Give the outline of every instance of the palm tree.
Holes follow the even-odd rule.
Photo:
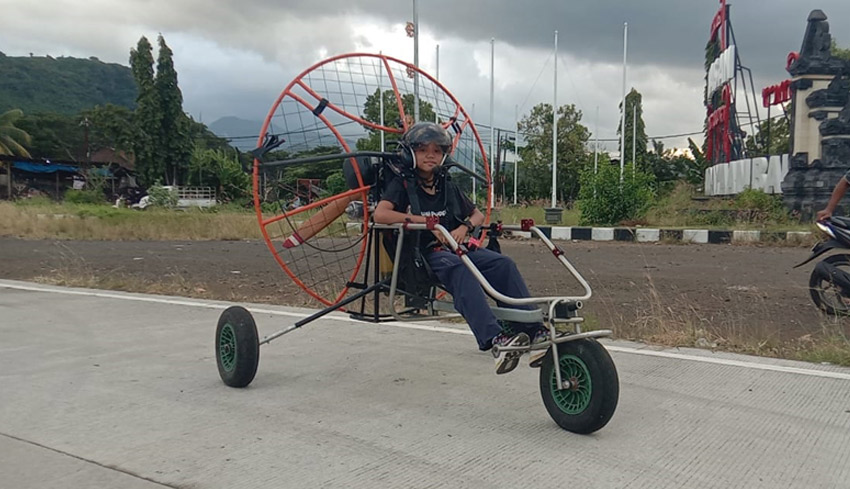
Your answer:
[[[24,145],[31,145],[31,137],[29,134],[15,126],[15,122],[23,116],[23,112],[19,109],[13,109],[1,114],[0,115],[0,155],[14,155],[31,157]]]

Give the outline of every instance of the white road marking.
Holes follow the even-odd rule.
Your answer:
[[[850,374],[846,373],[767,364],[670,352],[606,345],[607,350],[622,353],[705,363],[749,369],[785,373],[850,381]],[[120,294],[90,290],[75,290],[33,285],[10,284],[0,281],[0,287],[18,290],[31,291],[135,301],[224,310],[231,304],[208,303],[189,300],[169,299],[139,295]],[[401,328],[453,334],[472,335],[471,331],[467,330],[405,322],[394,321],[379,324]],[[250,311],[256,314],[266,314],[304,319],[310,314],[274,310],[250,307]],[[333,312],[323,318],[346,322],[355,321],[348,317]]]

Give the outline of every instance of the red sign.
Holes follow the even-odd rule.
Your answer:
[[[790,101],[792,97],[791,84],[791,80],[785,80],[779,84],[765,88],[762,93],[763,101],[763,107],[767,107],[784,103]]]
[[[726,21],[726,0],[720,0],[721,7],[715,16],[711,24],[710,40],[714,41],[719,31],[721,38],[721,50],[727,49],[726,28],[725,29]]]
[[[724,157],[728,163],[731,153],[730,111],[731,103],[731,90],[728,84],[723,88],[723,105],[715,111],[713,107],[708,107],[708,132],[706,157],[711,161],[714,161],[716,156]]]

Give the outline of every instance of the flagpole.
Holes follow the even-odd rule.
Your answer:
[[[518,153],[518,105],[515,105],[515,127],[514,150],[515,154],[514,175],[514,181],[513,204],[516,205],[517,203],[517,190],[518,168],[518,162],[519,158]]]
[[[383,92],[382,83],[384,66],[383,61],[382,50],[378,53],[381,57],[381,70],[378,78],[379,94],[380,125],[383,129],[385,123],[384,118],[384,113]],[[385,151],[385,131],[380,129],[380,151],[383,152]]]
[[[558,31],[556,30],[554,34],[555,53],[554,56],[554,80],[553,103],[553,126],[552,130],[553,134],[552,159],[552,185],[551,208],[556,208],[557,168],[557,117],[558,113],[557,98],[557,84],[558,38]]]
[[[440,47],[438,43],[436,46],[436,77],[435,77],[439,82],[439,55]],[[439,123],[439,119],[438,108],[435,103],[434,109],[435,119],[435,123]]]
[[[495,202],[494,168],[494,85],[494,77],[495,39],[491,37],[491,62],[490,85],[490,149],[489,160],[490,174],[489,205],[490,207],[494,206]]]
[[[620,183],[623,184],[625,153],[625,126],[626,108],[627,66],[627,50],[628,28],[628,23],[624,23],[624,37],[623,60],[623,70],[622,91],[623,95],[622,99],[621,116],[621,129],[620,152]]]
[[[414,65],[417,69],[416,73],[414,73],[414,123],[419,122],[419,77],[418,73],[419,63],[419,30],[417,0],[413,0],[413,12],[414,34]]]
[[[477,141],[473,140],[472,149],[472,171],[475,173],[477,169]],[[477,204],[476,178],[472,178],[472,188],[473,202]],[[473,103],[471,113],[473,121],[474,123],[475,115],[475,103]]]

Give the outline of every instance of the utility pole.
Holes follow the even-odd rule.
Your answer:
[[[86,162],[89,163],[91,162],[89,140],[89,128],[91,123],[86,116],[80,124],[84,129],[84,142]]]
[[[414,35],[414,65],[417,70],[414,74],[414,123],[419,122],[419,75],[418,71],[419,67],[419,55],[418,51],[419,37],[419,29],[417,0],[413,0],[413,13]]]

